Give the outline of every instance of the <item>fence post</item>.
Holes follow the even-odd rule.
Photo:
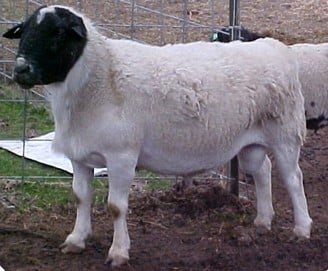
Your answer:
[[[240,0],[230,0],[229,5],[230,12],[229,17],[230,35],[230,39],[231,41],[240,39]]]
[[[230,39],[231,41],[240,39],[240,1],[238,0],[230,0],[229,4],[230,14],[229,18],[230,34]],[[232,179],[231,182],[230,192],[235,195],[239,196],[239,170],[238,161],[237,157],[234,157],[230,162],[230,164],[228,168],[229,173],[229,177]]]

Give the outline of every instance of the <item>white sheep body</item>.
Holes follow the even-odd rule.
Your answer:
[[[122,145],[125,139],[140,152],[139,165],[162,173],[179,174],[187,174],[214,167],[229,160],[242,146],[234,142],[239,135],[263,122],[261,133],[271,134],[274,126],[266,125],[266,119],[270,119],[277,123],[286,123],[278,138],[293,132],[302,141],[304,137],[302,118],[293,112],[295,105],[301,98],[296,97],[300,93],[290,90],[297,87],[297,77],[289,78],[290,71],[296,66],[291,53],[280,43],[272,39],[260,40],[253,44],[242,45],[238,42],[229,45],[225,44],[200,42],[190,44],[170,45],[159,47],[144,45],[135,42],[105,39],[93,30],[89,30],[90,35],[88,44],[83,56],[75,66],[64,83],[46,86],[47,90],[51,93],[56,125],[55,149],[65,153],[70,159],[77,160],[86,159],[89,154],[101,153],[104,147],[91,142],[101,142],[105,144]],[[237,54],[243,63],[237,66],[233,57]],[[160,162],[164,156],[171,162],[166,165]],[[266,57],[256,57],[265,54],[270,50],[274,51]],[[105,166],[105,159],[99,164],[94,166]],[[196,168],[182,164],[197,164]],[[108,143],[103,142],[103,138],[108,138]],[[153,165],[157,159],[160,165]],[[261,79],[255,78],[254,74],[258,75]],[[212,159],[206,159],[211,153]],[[257,64],[252,63],[255,57]],[[303,107],[298,105],[300,112]],[[267,61],[271,63],[268,69]],[[201,161],[206,161],[202,167]],[[255,139],[251,138],[249,144]]]

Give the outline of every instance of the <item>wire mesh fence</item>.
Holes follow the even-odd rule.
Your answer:
[[[220,31],[220,27],[229,23],[229,1],[225,0],[218,1],[214,0],[157,0],[153,1],[145,0],[121,0],[79,1],[75,0],[57,1],[45,1],[23,0],[14,1],[8,0],[0,0],[0,32],[2,33],[11,26],[23,20],[38,7],[47,4],[55,4],[71,6],[85,14],[92,20],[103,34],[111,38],[123,38],[136,40],[143,43],[162,45],[170,43],[190,42],[200,40],[209,40],[213,32]],[[0,109],[8,106],[20,108],[13,117],[0,115],[0,127],[3,126],[0,133],[0,140],[19,140],[22,145],[22,160],[20,173],[13,176],[0,176],[4,178],[49,178],[52,176],[37,176],[29,171],[28,162],[24,158],[26,142],[39,141],[34,137],[41,133],[51,131],[53,126],[49,123],[49,118],[36,117],[32,112],[45,110],[44,114],[48,114],[47,110],[48,106],[41,88],[36,88],[31,91],[22,90],[13,85],[14,93],[10,92],[9,98],[7,91],[2,89],[0,93]],[[0,79],[3,86],[12,85],[11,76],[13,67],[15,51],[17,42],[0,38]],[[6,122],[16,122],[15,131],[7,131]],[[217,173],[206,175],[218,179],[222,179],[222,175]],[[217,14],[218,6],[227,12]],[[156,175],[147,177],[157,179]],[[63,174],[57,178],[69,176]]]
[[[127,38],[151,44],[161,45],[169,43],[187,42],[198,40],[209,40],[210,34],[214,31],[220,31],[220,25],[229,23],[229,6],[227,0],[218,1],[212,0],[201,1],[191,0],[159,0],[155,1],[139,0],[75,1],[44,1],[22,0],[19,1],[1,0],[0,20],[1,32],[3,33],[8,26],[23,20],[30,13],[40,6],[47,4],[60,4],[72,6],[76,9],[84,13],[93,20],[101,31],[107,36],[113,38]],[[1,39],[0,45],[4,53],[2,58],[0,59],[2,67],[1,72],[2,77],[10,78],[10,66],[8,65],[13,59],[15,46],[12,42]],[[216,11],[219,5],[227,12],[218,15]]]

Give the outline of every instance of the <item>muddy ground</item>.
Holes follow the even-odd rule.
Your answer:
[[[293,238],[292,231],[293,224],[291,204],[286,192],[277,175],[273,172],[273,197],[276,214],[271,232],[258,232],[252,224],[255,214],[254,186],[250,185],[243,185],[243,193],[247,198],[237,199],[221,189],[216,182],[203,182],[182,193],[171,190],[167,192],[153,191],[132,193],[130,197],[130,209],[128,224],[132,245],[129,264],[116,270],[132,270],[197,270],[252,271],[256,270],[275,271],[323,271],[328,270],[328,199],[327,195],[328,157],[328,127],[316,133],[309,132],[305,146],[302,150],[300,163],[304,176],[304,184],[309,206],[310,213],[314,221],[311,240],[300,240]],[[76,255],[62,255],[58,247],[72,229],[75,217],[75,207],[73,203],[67,206],[53,206],[49,211],[32,208],[24,213],[0,207],[0,264],[8,271],[98,270],[110,270],[104,263],[113,234],[111,220],[104,205],[98,205],[93,207],[94,236],[88,243],[85,251]],[[242,1],[242,18],[245,25],[258,31],[264,28],[287,42],[328,42],[327,21],[327,1],[299,1]],[[193,10],[197,9],[197,3],[191,1]],[[173,5],[180,1],[168,1]]]

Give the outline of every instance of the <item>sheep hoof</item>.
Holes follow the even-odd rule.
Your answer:
[[[266,219],[258,217],[254,220],[254,224],[256,227],[258,232],[262,232],[267,231],[265,232],[271,231],[271,220],[273,219],[269,218],[271,219]]]
[[[260,226],[257,226],[255,231],[257,235],[261,236],[269,233],[270,232],[270,228],[267,227],[262,225],[258,225]]]
[[[127,263],[129,259],[129,257],[127,257],[119,255],[108,255],[108,256],[105,262],[106,265],[110,264],[112,268],[113,267],[116,267],[121,266]]]
[[[302,236],[297,236],[294,234],[290,236],[287,240],[287,242],[299,244],[306,244],[311,241],[310,240],[308,237]]]
[[[307,228],[295,227],[293,231],[296,237],[301,240],[301,239],[305,240],[303,239],[309,239],[310,237],[310,232],[311,230]]]
[[[78,245],[66,242],[62,243],[64,244],[61,244],[59,248],[60,248],[62,253],[66,254],[67,253],[76,253],[74,254],[81,253],[85,248],[84,244],[83,246],[78,246]]]
[[[129,259],[129,254],[128,249],[121,249],[123,248],[117,249],[111,247],[108,253],[108,256],[105,262],[105,264],[110,264],[112,268],[113,267],[117,267],[127,263]]]

